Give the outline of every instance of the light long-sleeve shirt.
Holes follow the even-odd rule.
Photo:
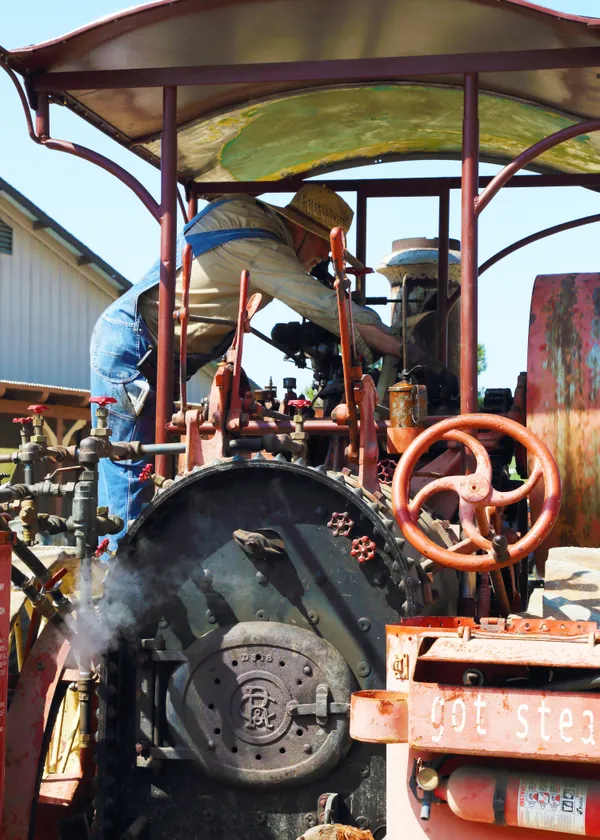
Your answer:
[[[274,232],[278,239],[240,239],[229,242],[195,258],[192,264],[189,300],[189,315],[224,318],[236,321],[238,313],[240,276],[243,269],[250,271],[250,293],[262,293],[261,309],[274,299],[280,300],[299,314],[335,334],[339,335],[336,293],[307,273],[294,252],[291,232],[280,216],[250,196],[241,195],[222,204],[201,218],[193,228],[193,232],[246,228],[261,228]],[[189,322],[188,327],[188,348],[190,353],[209,353],[222,342],[225,334],[232,330],[228,325]],[[141,314],[156,340],[158,332],[158,286],[141,295],[139,305]],[[373,325],[387,333],[392,333],[373,310],[353,305],[354,323]],[[176,294],[176,308],[181,306],[181,269],[177,275]],[[175,329],[178,341],[180,328],[177,323]]]

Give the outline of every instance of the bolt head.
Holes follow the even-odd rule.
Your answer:
[[[311,624],[315,625],[318,624],[319,620],[319,615],[316,611],[312,610],[308,612],[308,618]]]
[[[381,587],[385,585],[385,576],[380,573],[376,573],[373,577],[373,582],[376,586]]]
[[[371,669],[369,665],[366,661],[360,661],[357,666],[357,672],[360,677],[366,677],[371,673]]]
[[[207,622],[212,624],[216,623],[216,618],[213,613],[209,610],[207,610],[205,614],[205,615]]]
[[[313,747],[309,744],[305,744],[303,748],[304,753],[308,754],[308,755],[312,754],[313,750]]]
[[[315,813],[309,813],[304,816],[304,821],[305,825],[309,828],[313,827],[317,825],[317,817]]]
[[[260,585],[267,585],[268,581],[265,575],[261,572],[257,572],[256,575],[256,579]]]
[[[303,673],[307,676],[312,676],[313,671],[310,665],[305,665],[303,668]]]
[[[357,623],[358,629],[362,631],[362,632],[366,632],[370,629],[371,623],[368,618],[363,617],[358,619]]]
[[[207,743],[207,745],[208,749],[212,751],[216,749],[216,744],[214,740],[209,740]]]
[[[359,829],[364,830],[368,829],[369,825],[369,821],[367,817],[363,816],[359,816],[356,820],[356,824]]]

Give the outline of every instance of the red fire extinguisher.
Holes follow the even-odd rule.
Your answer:
[[[600,781],[554,776],[531,774],[489,768],[464,766],[456,770],[435,789],[435,797],[447,802],[454,814],[468,821],[560,832],[591,837],[600,837]]]

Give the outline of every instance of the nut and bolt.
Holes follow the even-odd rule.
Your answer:
[[[478,669],[470,668],[465,670],[463,674],[463,684],[466,686],[481,686],[484,684],[485,680],[483,673]]]
[[[216,743],[214,740],[210,739],[209,741],[208,739],[207,745],[208,749],[212,751],[216,749]]]
[[[376,573],[373,577],[373,583],[377,586],[382,588],[385,584],[385,577],[384,575],[380,573]]]
[[[304,823],[307,828],[311,828],[317,826],[317,817],[315,813],[307,813],[304,817]]]
[[[310,610],[307,615],[308,615],[309,622],[314,625],[318,624],[319,620],[319,614],[315,611],[314,610]]]
[[[312,670],[311,666],[307,664],[303,668],[303,673],[307,676],[312,676],[313,671]]]
[[[257,582],[261,585],[267,585],[268,581],[265,575],[261,572],[257,572],[256,574],[256,578]]]
[[[358,629],[362,631],[362,632],[366,632],[370,629],[371,623],[369,619],[365,617],[358,618],[357,625]]]
[[[264,621],[268,621],[269,617],[267,611],[263,609],[261,609],[256,612],[255,617],[258,620]]]
[[[216,623],[216,618],[214,614],[209,610],[207,610],[205,614],[205,615],[207,622],[212,624]]]
[[[360,773],[361,778],[365,779],[369,777],[370,775],[370,770],[369,766],[365,766],[361,768]]]
[[[313,747],[309,744],[305,744],[303,748],[304,753],[308,755],[312,754],[313,752]]]
[[[357,672],[360,677],[367,677],[371,673],[371,669],[369,665],[366,661],[360,661],[357,666]]]
[[[369,827],[369,821],[367,817],[363,816],[359,816],[356,820],[356,824],[359,829],[364,830],[368,829]]]
[[[266,821],[266,815],[262,812],[257,812],[255,816],[255,822],[260,825],[260,824],[264,824]]]

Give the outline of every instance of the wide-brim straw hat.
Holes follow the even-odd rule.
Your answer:
[[[329,242],[331,230],[336,227],[341,227],[347,235],[354,217],[353,209],[334,191],[323,185],[315,183],[307,183],[302,186],[287,206],[283,207],[265,203],[269,207],[280,215]],[[348,252],[347,259],[350,264],[359,268],[363,268],[362,264]]]

